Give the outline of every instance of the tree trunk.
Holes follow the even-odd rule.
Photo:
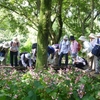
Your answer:
[[[40,12],[39,21],[38,33],[37,42],[38,46],[37,44],[37,55],[36,68],[37,70],[41,70],[45,68],[43,67],[47,68],[47,52],[48,40],[48,36],[50,33],[50,28],[49,30],[50,26],[51,19],[50,21],[51,13],[51,0],[41,0]]]
[[[59,42],[60,39],[62,35],[62,28],[63,24],[62,17],[62,4],[63,0],[58,0],[58,12],[59,10],[58,15],[59,28],[59,35],[56,41]]]
[[[93,33],[93,29],[94,19],[94,0],[91,0],[91,11],[92,9],[91,17],[91,21],[90,32]]]

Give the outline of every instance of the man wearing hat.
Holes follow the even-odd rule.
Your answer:
[[[64,39],[60,42],[59,47],[59,58],[58,65],[61,66],[61,64],[63,56],[65,56],[65,65],[67,68],[68,64],[68,54],[70,50],[70,43],[68,39],[68,36],[66,35],[62,38]]]

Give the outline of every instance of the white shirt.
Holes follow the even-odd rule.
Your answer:
[[[86,52],[91,52],[92,48],[92,46],[90,42],[88,41],[84,41],[83,44],[84,49],[81,51]]]
[[[23,66],[26,67],[27,67],[27,64],[25,62],[25,54],[22,54],[21,57],[21,61]],[[29,60],[29,66],[31,67],[32,66],[32,62],[31,59],[27,59]]]
[[[86,65],[86,63],[84,59],[78,56],[74,59],[72,60],[74,60],[73,63],[74,65],[75,61],[77,63],[83,63],[83,65]]]
[[[70,50],[70,43],[67,39],[67,41],[63,40],[60,44],[60,50],[59,54],[63,53],[64,54],[68,53]]]

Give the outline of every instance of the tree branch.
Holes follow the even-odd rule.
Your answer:
[[[13,9],[13,7],[10,7],[0,4],[0,6],[8,10],[12,11],[21,16],[23,16],[27,19],[37,27],[36,23],[34,23],[32,19],[28,18],[28,16],[22,13],[20,13]],[[30,27],[34,28],[36,31],[37,29],[32,26]],[[21,6],[20,5],[20,7],[21,7]]]

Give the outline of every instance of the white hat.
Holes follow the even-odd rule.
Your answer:
[[[3,45],[3,48],[9,48],[9,43],[5,42]]]
[[[30,59],[31,57],[30,53],[26,53],[25,56],[25,58]]]
[[[0,43],[0,47],[4,46],[2,45],[4,44]]]
[[[91,38],[96,38],[95,34],[93,33],[92,33],[88,36]]]
[[[87,40],[85,36],[81,36],[80,35],[79,40],[84,41],[86,41]]]
[[[62,38],[67,40],[68,38],[68,36],[66,35]]]
[[[16,37],[14,37],[13,40],[13,42],[18,42],[18,38]]]
[[[100,33],[97,33],[96,36],[99,37],[100,37]]]

